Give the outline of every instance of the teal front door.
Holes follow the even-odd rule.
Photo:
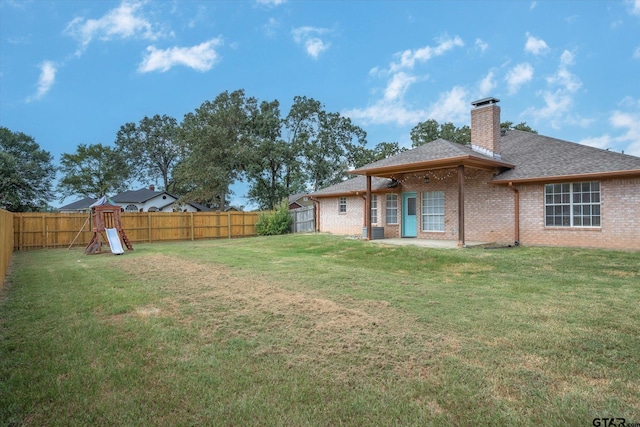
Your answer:
[[[417,237],[417,197],[416,192],[407,192],[402,194],[402,237]]]

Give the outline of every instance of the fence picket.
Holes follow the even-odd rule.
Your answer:
[[[149,213],[148,212],[122,213],[121,218],[122,225],[132,243],[226,238],[255,236],[255,224],[259,217],[260,212],[199,212],[191,213],[181,212],[169,213],[157,212]],[[73,246],[86,246],[92,237],[91,226],[80,229],[87,217],[87,213],[13,213],[13,250],[38,249],[48,247],[69,247],[73,241]],[[220,228],[226,228],[226,232],[221,232]],[[235,223],[231,219],[238,219]]]

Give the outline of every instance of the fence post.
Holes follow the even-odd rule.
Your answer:
[[[195,238],[194,235],[194,217],[193,212],[190,212],[190,220],[191,234],[191,238],[192,242]]]
[[[42,234],[43,244],[42,242],[43,248],[45,248],[47,247],[47,239],[46,226],[46,222],[44,214],[41,216],[42,224]]]
[[[147,212],[148,224],[148,235],[149,243],[153,242],[152,241],[152,236],[151,217],[151,212]]]
[[[228,212],[228,238],[231,239],[232,234],[231,217],[231,212]]]

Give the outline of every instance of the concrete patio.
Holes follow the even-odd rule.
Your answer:
[[[458,249],[458,240],[433,240],[413,238],[388,238],[386,239],[374,239],[369,242],[378,244],[389,245],[411,245],[432,248],[439,248]],[[492,244],[494,242],[465,241],[465,248],[479,247]]]

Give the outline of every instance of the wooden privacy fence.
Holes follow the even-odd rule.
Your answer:
[[[260,212],[200,212],[190,213],[136,212],[134,213],[121,213],[122,226],[135,249],[135,243],[226,238],[234,238],[256,236],[255,225],[259,218]],[[90,213],[13,213],[13,220],[13,250],[22,250],[46,248],[68,247],[73,242],[73,246],[87,246],[93,234]]]
[[[289,211],[292,218],[292,233],[310,232],[314,232],[316,228],[315,225],[315,208],[312,204],[311,206],[297,208]]]
[[[0,290],[3,286],[4,282],[13,251],[13,214],[7,211],[0,209]]]

